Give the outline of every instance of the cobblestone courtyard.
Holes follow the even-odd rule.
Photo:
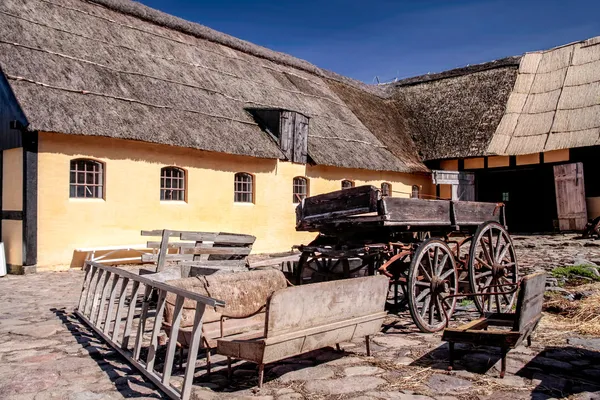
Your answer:
[[[253,364],[239,363],[235,365],[232,381],[227,382],[223,359],[212,357],[216,368],[209,380],[200,363],[193,397],[201,399],[213,399],[246,397],[281,400],[326,398],[443,400],[462,399],[541,399],[571,396],[581,399],[600,399],[600,338],[578,337],[573,333],[555,331],[551,325],[543,320],[531,348],[519,347],[509,353],[507,377],[498,379],[499,352],[493,348],[458,346],[458,361],[453,372],[446,371],[448,357],[447,346],[440,340],[440,334],[430,335],[418,333],[406,311],[397,316],[393,314],[387,319],[381,334],[373,338],[372,357],[366,357],[363,343],[348,343],[343,345],[343,352],[325,349],[269,366],[266,371],[266,384],[260,391],[256,389],[256,370]],[[75,318],[72,312],[78,298],[83,272],[77,270],[0,278],[0,399],[82,399],[162,398],[162,394],[146,381],[114,351],[93,336],[89,330]],[[600,241],[584,241],[561,235],[547,236],[514,237],[523,269],[548,268],[572,263],[579,258],[600,264]],[[467,307],[456,312],[457,323],[477,316]]]

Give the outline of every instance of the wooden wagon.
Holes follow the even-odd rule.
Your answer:
[[[445,327],[456,306],[456,296],[460,292],[485,293],[489,296],[473,296],[479,311],[505,312],[513,306],[515,294],[504,294],[503,285],[515,285],[518,281],[518,268],[515,250],[505,225],[505,209],[502,203],[418,199],[383,196],[378,188],[371,186],[362,186],[306,198],[297,206],[296,230],[320,232],[311,244],[299,246],[301,257],[293,273],[297,284],[344,278],[367,274],[383,273],[390,278],[391,298],[396,306],[399,301],[408,305],[414,322],[423,332],[436,332]]]

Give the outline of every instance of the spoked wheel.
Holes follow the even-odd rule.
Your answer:
[[[408,293],[408,301],[411,314],[414,321],[422,332],[435,332],[443,329],[454,311],[456,303],[456,297],[444,298],[449,295],[456,295],[458,291],[458,275],[453,253],[446,243],[438,239],[428,239],[419,246],[413,256],[409,272]]]
[[[370,257],[360,258],[348,258],[344,257],[334,258],[322,253],[315,253],[303,252],[298,263],[296,274],[296,285],[343,279],[352,277],[359,273],[364,269],[369,269],[370,265],[372,261]]]
[[[479,226],[472,240],[468,266],[471,289],[474,293],[488,293],[488,295],[474,296],[475,304],[480,312],[507,312],[511,310],[516,297],[516,292],[509,294],[499,294],[503,292],[508,292],[515,288],[515,284],[518,282],[518,267],[515,249],[509,234],[503,226],[493,221],[489,221]]]

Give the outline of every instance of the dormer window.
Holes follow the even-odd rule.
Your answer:
[[[287,160],[296,163],[306,164],[307,160],[307,154],[309,123],[309,118],[297,112],[284,110],[270,109],[248,109],[261,128],[275,140],[283,152]]]

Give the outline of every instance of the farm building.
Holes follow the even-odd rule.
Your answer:
[[[557,218],[553,175],[547,175],[553,165],[581,161],[587,178],[594,172],[589,160],[598,142],[600,95],[600,47],[595,39],[557,49],[383,85],[365,85],[282,53],[278,53],[126,0],[5,0],[0,3],[0,57],[1,235],[11,267],[69,268],[78,249],[140,243],[140,230],[158,228],[249,233],[257,237],[253,252],[279,252],[312,239],[313,235],[295,231],[295,204],[303,197],[355,185],[374,184],[393,196],[434,196],[436,192],[429,169],[453,169],[475,172],[475,199],[507,202],[509,219],[543,196],[549,208],[535,227],[520,223],[520,216],[509,223],[520,229],[543,228]],[[600,214],[598,184],[583,177],[590,215]],[[438,196],[449,196],[448,186],[439,186]],[[582,95],[574,95],[572,87],[580,88]]]

